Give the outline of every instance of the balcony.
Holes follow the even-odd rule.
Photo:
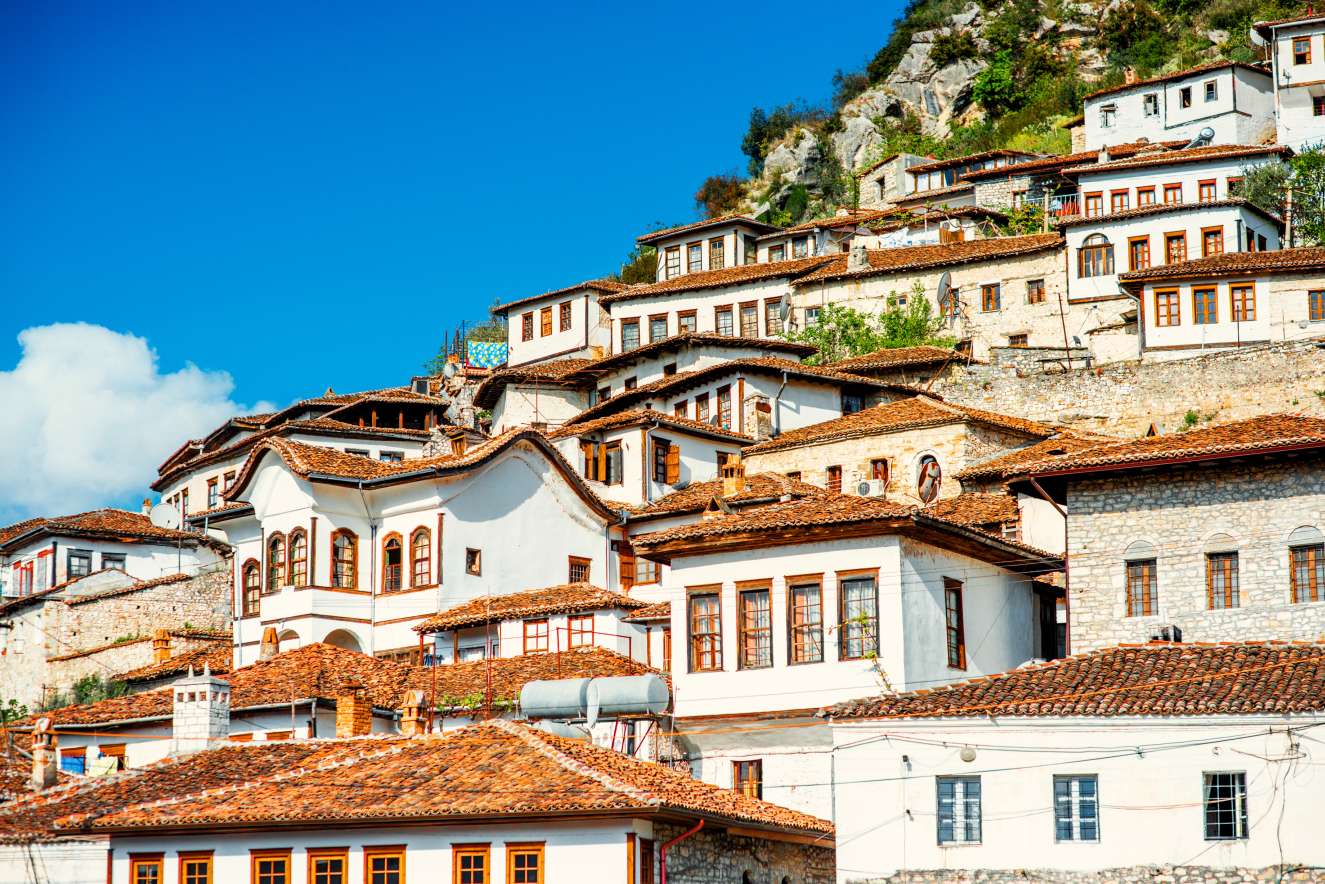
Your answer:
[[[1049,202],[1049,215],[1053,218],[1064,218],[1080,214],[1080,201],[1076,194],[1052,196]]]

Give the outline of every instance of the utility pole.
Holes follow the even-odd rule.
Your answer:
[[[1285,223],[1288,248],[1293,248],[1294,244],[1293,215],[1293,189],[1292,172],[1284,185],[1285,189]]]

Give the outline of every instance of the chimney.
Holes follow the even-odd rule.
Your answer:
[[[260,644],[259,657],[260,660],[269,659],[279,653],[279,641],[275,627],[266,627],[263,631]]]
[[[363,736],[371,733],[372,723],[372,708],[362,682],[352,676],[344,682],[341,692],[336,698],[336,738]]]
[[[156,629],[153,635],[152,642],[152,647],[153,663],[160,663],[168,661],[172,657],[171,650],[172,643],[169,632],[165,629]]]
[[[228,739],[230,728],[230,683],[212,675],[206,663],[201,674],[195,674],[191,666],[188,675],[171,684],[173,695],[173,731],[172,754],[185,754],[204,750]]]
[[[51,727],[50,718],[43,717],[38,719],[32,734],[32,768],[31,785],[34,790],[41,790],[55,785],[57,778],[57,769],[56,736]]]
[[[141,505],[141,513],[145,516],[150,516],[153,506],[150,498],[144,498]]]
[[[1110,162],[1110,155],[1106,144],[1099,149],[1097,156],[1097,162],[1101,164]]]
[[[407,737],[423,736],[427,731],[424,715],[424,695],[422,690],[413,689],[406,691],[401,710],[400,734]]]
[[[848,252],[847,265],[847,271],[859,271],[869,268],[868,254],[866,248],[863,244],[859,245],[853,244]]]
[[[1129,66],[1125,70],[1124,74],[1125,80],[1125,84],[1129,85],[1138,82],[1139,77],[1135,68]]]
[[[720,472],[722,483],[722,498],[728,498],[737,495],[744,491],[745,485],[745,469],[743,463],[738,456],[733,455],[722,465]]]

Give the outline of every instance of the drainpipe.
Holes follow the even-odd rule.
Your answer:
[[[311,701],[309,728],[309,738],[317,738],[317,698],[313,697]]]
[[[660,858],[660,884],[667,884],[667,850],[679,842],[688,838],[699,832],[704,826],[704,820],[700,819],[693,828],[666,842],[662,845],[659,852]]]
[[[660,424],[656,419],[651,426],[644,431],[644,500],[646,505],[652,503],[652,487],[653,479],[651,471],[653,463],[652,458],[652,447],[653,441],[652,432],[659,428]]]
[[[376,599],[376,559],[377,545],[376,541],[378,525],[376,520],[371,517],[363,487],[364,480],[360,479],[357,484],[365,516],[369,523],[370,531],[370,570],[368,584],[370,595],[370,626],[368,638],[369,646],[367,652],[371,657],[375,651],[375,633],[376,621],[375,617]]]
[[[628,510],[622,509],[619,513],[619,522],[614,525],[610,522],[605,522],[605,552],[604,575],[605,580],[610,573],[612,557],[611,534],[614,527],[622,529],[622,539],[624,543],[626,539],[624,528],[628,521],[629,515]],[[622,584],[622,575],[618,573],[618,586]]]
[[[782,370],[782,382],[774,398],[773,407],[773,438],[780,436],[780,398],[788,382],[788,374],[786,370]]]

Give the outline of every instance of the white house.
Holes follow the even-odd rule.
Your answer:
[[[1310,808],[1319,806],[1321,747],[1318,736],[1325,719],[1325,644],[1242,641],[1219,644],[1158,643],[1119,646],[924,691],[874,696],[830,707],[838,826],[838,882],[865,881],[899,874],[919,881],[968,873],[1048,880],[1089,875],[1102,880],[1149,879],[1160,868],[1182,880],[1247,880],[1272,870],[1313,869],[1325,864],[1325,846]]]
[[[1325,141],[1325,17],[1309,7],[1306,14],[1288,19],[1256,23],[1252,29],[1253,42],[1269,46],[1277,138],[1278,143],[1297,151],[1318,146]]]
[[[1233,61],[1219,61],[1139,81],[1130,71],[1126,83],[1089,93],[1084,100],[1085,148],[1095,150],[1118,142],[1191,140],[1207,128],[1215,133],[1210,143],[1221,145],[1260,145],[1275,133],[1275,105],[1270,73],[1265,68]]]
[[[778,230],[777,226],[758,221],[742,214],[730,214],[683,225],[654,231],[637,237],[637,245],[655,248],[658,254],[656,281],[673,280],[680,276],[722,270],[756,263],[758,259],[757,237]]]
[[[494,306],[491,311],[493,315],[502,317],[506,320],[508,339],[508,353],[507,366],[513,367],[560,358],[596,358],[610,351],[610,329],[598,300],[601,295],[626,290],[628,286],[613,279],[595,279],[541,294],[521,298]]]
[[[858,181],[859,205],[866,209],[882,209],[891,208],[895,201],[907,193],[910,184],[904,171],[910,166],[929,162],[933,158],[904,153],[886,155],[853,174]]]
[[[992,150],[971,155],[931,161],[911,165],[905,169],[907,184],[906,193],[893,200],[896,207],[911,208],[926,206],[948,207],[976,206],[974,185],[965,179],[966,174],[980,170],[997,169],[1037,159],[1038,155],[1016,150]]]
[[[868,224],[889,216],[892,212],[875,209],[839,208],[834,215],[824,218],[814,219],[761,236],[758,242],[758,257],[760,262],[773,262],[845,252],[856,237],[870,234]]]

